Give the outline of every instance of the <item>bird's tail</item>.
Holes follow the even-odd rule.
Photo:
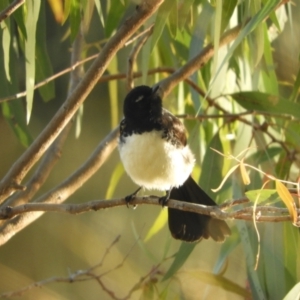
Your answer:
[[[229,236],[231,233],[230,229],[225,221],[213,218],[209,216],[170,208],[168,208],[168,219],[170,232],[174,238],[189,242],[194,242],[202,239],[203,238],[208,239],[209,237],[218,242],[223,242],[226,236]],[[211,206],[217,205],[199,186],[190,176],[181,187],[171,189],[170,198],[171,199]]]

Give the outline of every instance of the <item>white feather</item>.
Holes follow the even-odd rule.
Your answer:
[[[176,147],[162,138],[162,131],[153,131],[151,132],[145,132],[142,134],[133,134],[123,139],[119,146],[120,156],[126,171],[131,178],[135,183],[148,189],[154,189],[166,191],[173,187],[177,187],[183,184],[191,173],[194,166],[195,160],[193,154],[188,146],[181,148]]]

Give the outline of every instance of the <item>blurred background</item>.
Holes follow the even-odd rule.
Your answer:
[[[173,260],[163,261],[165,257],[171,256],[179,249],[181,242],[172,239],[166,226],[148,241],[143,240],[162,209],[158,206],[140,206],[135,209],[125,206],[77,215],[46,213],[36,221],[17,234],[0,248],[0,293],[19,289],[34,282],[53,277],[66,277],[74,272],[87,269],[99,263],[114,240],[120,235],[119,241],[111,247],[102,264],[97,270],[98,274],[112,270],[102,278],[106,287],[114,292],[117,298],[122,298],[148,273],[159,263],[164,261],[158,270],[165,272]],[[112,82],[98,84],[84,103],[80,137],[76,138],[74,125],[62,150],[61,158],[37,196],[42,194],[58,184],[75,171],[91,154],[104,137],[115,127],[122,117],[122,103],[127,91],[124,79]],[[219,256],[221,245],[206,239],[197,245],[188,260],[172,280],[160,284],[163,289],[168,288],[168,299],[246,299],[248,282],[243,247],[240,243],[230,254],[224,266],[225,277],[229,280],[227,288],[220,286],[211,275]],[[295,5],[292,12],[293,32],[290,26],[285,26],[283,32],[272,43],[276,73],[281,83],[280,92],[284,95],[290,93],[291,88],[290,84],[298,72],[300,40],[300,30],[299,23],[300,5]],[[45,1],[45,16],[47,48],[54,74],[70,66],[71,41],[68,35],[69,23],[60,24],[53,13],[54,1]],[[95,280],[72,283],[52,283],[41,288],[35,288],[19,297],[23,299],[111,299]],[[43,101],[39,93],[35,91],[32,116],[28,126],[33,139],[43,130],[67,97],[69,78],[69,73],[55,80],[55,97],[47,102]],[[99,170],[87,183],[68,199],[66,203],[79,203],[106,198],[112,175],[121,162],[116,149],[111,156]],[[4,177],[17,158],[25,151],[23,147],[4,118],[0,113],[0,178]],[[105,38],[105,33],[98,16],[94,11],[85,39],[84,55],[88,56],[99,52],[99,42]],[[123,197],[134,191],[136,187],[126,174],[122,174],[121,178],[109,198]],[[126,71],[130,48],[123,48],[109,68],[109,73],[122,73]],[[18,56],[19,91],[25,90],[24,55]],[[165,106],[176,114],[178,90],[176,88],[165,100]],[[161,279],[161,275],[155,274],[144,287],[151,295],[155,278]],[[134,7],[135,3],[125,0],[128,14]],[[149,76],[146,83],[153,85],[159,77]],[[141,289],[132,294],[132,299],[140,299]],[[195,127],[198,121],[185,121],[190,128]],[[232,288],[235,292],[228,291],[232,281],[238,286]],[[136,79],[135,85],[142,84],[142,79]],[[228,221],[231,228],[236,222]],[[88,68],[91,63],[86,63],[84,69]],[[24,104],[24,99],[15,100]],[[102,1],[104,12],[106,1]],[[243,288],[238,294],[238,287]],[[111,100],[113,94],[117,97]]]

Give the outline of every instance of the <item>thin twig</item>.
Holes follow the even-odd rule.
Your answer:
[[[33,89],[37,89],[60,77],[71,72],[83,64],[98,57],[98,54],[97,54],[86,58],[71,65],[71,67],[69,67],[47,78],[36,84],[35,85]],[[27,91],[26,90],[16,94],[1,98],[0,99],[0,103],[1,103],[13,100],[18,99],[27,95]]]
[[[73,283],[77,281],[83,281],[90,280],[93,274],[92,272],[95,271],[96,268],[101,267],[103,263],[105,258],[116,243],[118,243],[120,239],[120,236],[117,236],[114,240],[108,247],[102,257],[101,262],[85,270],[78,270],[70,274],[69,276],[65,277],[59,277],[57,276],[49,278],[36,282],[35,282],[20,289],[16,291],[8,292],[7,292],[0,294],[0,298],[9,298],[23,295],[24,293],[29,291],[34,288],[39,287],[41,287],[54,282],[60,283],[64,282],[69,283]],[[111,269],[115,271],[115,268]]]
[[[22,5],[25,3],[25,0],[16,0],[14,1],[2,11],[0,13],[0,23],[7,18],[16,10]]]
[[[152,33],[153,31],[153,25],[151,25],[149,29],[144,36],[141,37],[135,46],[136,47],[133,47],[129,55],[128,61],[127,72],[127,88],[129,92],[134,86],[133,81],[134,76],[133,67],[134,63],[136,60],[138,54]]]

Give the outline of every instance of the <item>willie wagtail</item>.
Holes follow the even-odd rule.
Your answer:
[[[216,204],[198,185],[191,177],[195,159],[188,145],[184,126],[178,118],[162,107],[162,100],[157,93],[158,86],[153,89],[147,86],[138,86],[130,91],[125,99],[123,108],[124,118],[120,124],[119,153],[125,169],[134,182],[140,186],[136,192],[125,198],[129,202],[141,188],[162,190],[167,192],[166,196],[160,198],[159,202],[163,205],[167,204],[168,198],[182,201],[212,206]],[[173,237],[185,241],[192,242],[211,237],[216,241],[222,242],[230,234],[230,230],[225,221],[212,218],[210,216],[168,208],[168,218],[169,228]]]

